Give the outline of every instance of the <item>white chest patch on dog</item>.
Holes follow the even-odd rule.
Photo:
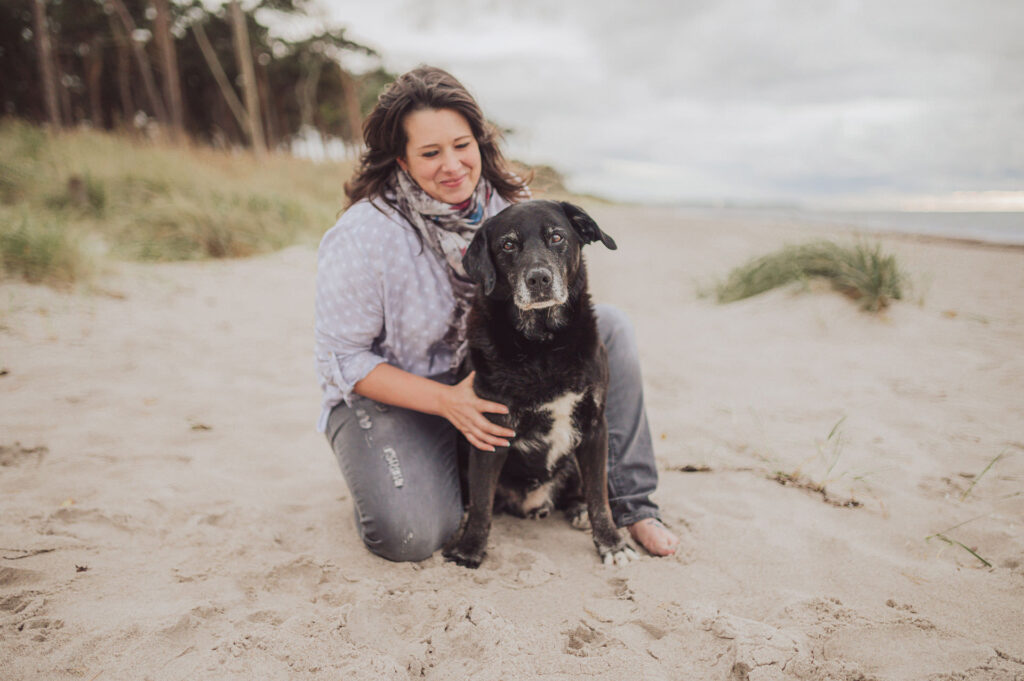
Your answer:
[[[560,458],[570,452],[579,442],[580,434],[571,421],[573,412],[583,394],[569,392],[538,408],[538,411],[547,411],[552,420],[552,425],[550,430],[542,439],[548,447],[547,464],[548,470],[552,469]]]

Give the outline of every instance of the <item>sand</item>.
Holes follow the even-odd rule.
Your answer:
[[[588,536],[571,529],[561,516],[535,521],[497,517],[485,564],[474,572],[444,562],[439,554],[419,564],[391,564],[367,552],[355,534],[350,498],[326,442],[314,429],[319,399],[311,361],[315,247],[307,245],[248,260],[161,265],[119,264],[91,285],[67,293],[10,281],[0,283],[0,542],[0,680],[25,679],[651,679],[1020,680],[1024,672],[1024,250],[886,236],[915,283],[907,299],[874,317],[826,287],[792,287],[721,307],[697,292],[748,257],[822,233],[809,227],[680,216],[652,209],[598,206],[591,211],[621,249],[588,248],[595,299],[618,304],[631,314],[638,333],[661,480],[656,499],[683,542],[677,557],[602,567]]]

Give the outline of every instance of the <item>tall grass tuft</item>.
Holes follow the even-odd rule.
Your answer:
[[[0,228],[0,263],[5,274],[23,279],[31,283],[46,283],[64,285],[72,283],[86,274],[89,268],[77,241],[64,226],[56,223],[36,224],[24,219],[17,228]]]
[[[75,130],[52,134],[23,122],[0,118],[0,225],[14,225],[26,221],[17,229],[4,228],[6,247],[18,253],[75,247],[72,238],[59,247],[56,225],[86,239],[97,251],[126,259],[160,261],[239,257],[272,251],[302,241],[315,244],[336,219],[345,202],[343,184],[352,171],[352,163],[318,163],[275,153],[258,157],[246,152],[164,144],[138,138],[86,130]],[[72,259],[54,258],[52,267],[71,266]],[[76,275],[70,270],[63,279],[72,280]]]
[[[718,302],[725,303],[747,298],[787,284],[819,277],[829,280],[837,290],[859,301],[863,309],[874,312],[886,308],[891,301],[902,298],[904,277],[893,256],[882,253],[880,244],[858,243],[846,246],[826,241],[822,241],[799,245],[787,246],[776,252],[753,260],[731,271],[725,280],[716,287],[715,292]]]

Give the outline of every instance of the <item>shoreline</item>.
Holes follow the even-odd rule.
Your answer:
[[[685,217],[699,217],[765,223],[790,223],[812,227],[821,231],[836,230],[874,236],[912,236],[1013,248],[1024,248],[1024,211],[941,212],[897,211],[836,211],[806,210],[799,208],[704,208],[667,206],[668,210]],[[984,228],[966,228],[958,230],[952,227],[947,230],[924,227],[920,224],[930,218],[940,221],[965,220],[967,216],[998,224],[999,229],[994,225],[988,231]]]

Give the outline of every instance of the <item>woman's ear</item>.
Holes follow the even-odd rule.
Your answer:
[[[406,160],[402,157],[397,157],[396,160],[398,164],[402,170],[408,173],[408,164]]]
[[[476,232],[463,257],[462,264],[467,275],[475,282],[481,285],[485,295],[491,294],[495,288],[496,280],[496,274],[489,249],[486,231],[482,225]]]

